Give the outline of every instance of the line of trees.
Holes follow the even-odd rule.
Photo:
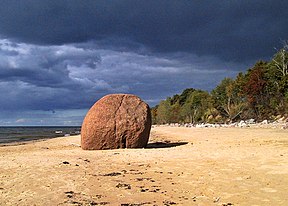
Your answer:
[[[265,119],[272,119],[278,116],[288,116],[288,42],[285,41],[282,48],[274,55],[271,61],[267,62],[263,61],[259,61],[251,68],[244,73],[239,73],[235,79],[230,78],[226,78],[210,92],[191,88],[185,89],[181,94],[177,94],[162,101],[156,106],[152,108],[152,119],[154,124],[179,123],[202,123],[200,122],[216,123],[233,122],[244,118],[244,120],[253,118],[257,121],[261,121]]]

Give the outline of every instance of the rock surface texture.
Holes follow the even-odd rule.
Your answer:
[[[103,97],[93,105],[86,115],[81,128],[81,145],[82,149],[87,150],[115,149],[122,148],[141,148],[146,147],[147,143],[148,143],[151,126],[151,115],[149,106],[138,97],[134,95],[126,94],[112,94]]]

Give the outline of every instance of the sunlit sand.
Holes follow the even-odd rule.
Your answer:
[[[288,205],[287,189],[288,181],[288,132],[280,129],[240,128],[194,128],[166,127],[162,126],[152,128],[150,142],[147,149],[132,149],[85,151],[80,148],[80,136],[58,138],[45,141],[31,142],[23,145],[5,146],[0,146],[0,205],[122,205],[239,205]]]

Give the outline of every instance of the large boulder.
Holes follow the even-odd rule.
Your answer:
[[[147,143],[148,143],[151,126],[151,115],[149,106],[138,97],[130,94],[112,94],[103,97],[93,105],[86,115],[81,128],[81,149],[88,150],[114,149],[123,148],[141,148],[146,147]]]

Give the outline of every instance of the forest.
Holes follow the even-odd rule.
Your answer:
[[[283,47],[274,54],[270,61],[259,61],[255,63],[253,67],[248,69],[245,73],[241,72],[234,78],[225,78],[210,92],[192,88],[185,89],[181,94],[177,94],[162,101],[157,105],[151,109],[153,124],[180,123],[230,123],[242,120],[254,119],[258,122],[264,120],[272,120],[280,116],[288,116],[288,110],[288,41],[283,41]]]

